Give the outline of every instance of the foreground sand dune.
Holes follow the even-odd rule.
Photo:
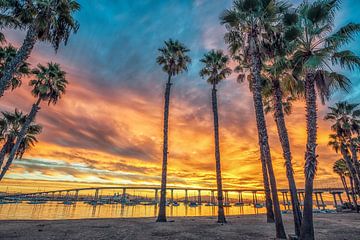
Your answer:
[[[113,219],[97,219],[75,220],[47,221],[0,221],[0,239],[41,240],[68,239],[72,240],[115,239],[139,240],[158,239],[218,239],[238,239],[242,240],[249,239],[274,239],[274,228],[272,224],[265,224],[265,215],[246,215],[229,217],[228,218],[229,223],[225,225],[216,224],[216,217],[201,217],[171,218],[169,223],[155,223],[153,218]],[[345,214],[315,214],[315,218],[316,240],[353,240],[360,239],[360,214],[352,213]],[[291,215],[287,214],[283,217],[289,234],[293,232]]]

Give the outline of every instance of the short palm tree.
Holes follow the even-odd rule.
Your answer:
[[[359,146],[358,143],[358,137],[360,133],[360,113],[359,104],[352,104],[345,101],[340,102],[336,103],[334,107],[329,107],[330,112],[326,114],[325,119],[326,120],[333,122],[332,129],[337,135],[342,137],[343,141],[347,142],[350,149],[352,158],[352,162],[356,171],[357,177],[360,183],[360,167],[357,155],[357,151]],[[351,177],[355,178],[355,176]]]
[[[169,39],[168,41],[165,41],[165,47],[159,49],[159,55],[156,60],[158,64],[162,66],[162,70],[168,75],[168,80],[166,84],[165,93],[164,118],[163,153],[162,171],[161,186],[161,191],[159,207],[159,212],[157,222],[166,222],[166,193],[167,171],[168,144],[168,121],[170,100],[171,80],[172,78],[188,69],[188,65],[191,61],[190,57],[187,55],[189,51],[183,44],[176,40]]]
[[[9,164],[4,167],[5,173],[16,156],[22,156],[24,147],[25,147],[36,141],[32,137],[33,134],[29,134],[30,127],[36,116],[36,115],[40,109],[40,104],[43,100],[49,104],[56,104],[61,97],[65,92],[66,87],[68,83],[65,77],[66,73],[62,71],[59,64],[53,63],[49,63],[45,66],[40,64],[34,69],[32,71],[36,78],[30,81],[29,85],[33,87],[32,91],[32,95],[38,99],[33,106],[29,114],[26,118],[25,122],[22,126],[20,131],[17,136],[16,141],[14,145],[9,154],[8,160]],[[36,134],[36,129],[33,129],[35,132]],[[25,140],[25,138],[29,138]]]
[[[7,90],[7,88],[11,88],[11,90],[13,90],[20,86],[22,82],[21,79],[22,77],[27,76],[30,74],[29,64],[25,61],[24,61],[17,70],[12,76],[10,83],[5,90]],[[17,51],[17,49],[10,45],[4,47],[0,47],[0,78],[4,71],[6,64],[10,62],[16,55]]]
[[[317,0],[310,3],[307,1],[300,5],[294,15],[297,15],[297,22],[293,29],[289,34],[297,43],[297,48],[293,55],[293,70],[294,76],[304,79],[305,85],[306,116],[307,128],[307,140],[305,158],[305,195],[304,204],[303,221],[300,239],[314,240],[313,213],[313,184],[316,173],[317,165],[316,143],[317,133],[317,116],[316,91],[323,103],[328,100],[331,94],[335,89],[346,88],[350,82],[348,78],[334,70],[334,65],[353,70],[360,66],[360,59],[353,52],[346,50],[340,50],[344,45],[352,40],[354,35],[360,30],[360,24],[349,23],[333,33],[335,16],[336,12],[339,8],[340,0]]]
[[[26,115],[25,115],[20,111],[17,109],[15,109],[15,112],[2,112],[3,117],[1,118],[0,123],[1,139],[4,144],[3,145],[0,152],[0,168],[3,164],[3,162],[6,154],[8,154],[11,150],[14,144],[15,139],[26,119]]]
[[[347,170],[349,171],[349,176],[352,184],[352,180],[354,180],[355,184],[356,193],[360,196],[359,194],[360,192],[360,187],[359,182],[355,179],[352,177],[356,175],[356,172],[352,163],[350,155],[347,144],[344,142],[342,137],[340,137],[336,134],[330,134],[329,136],[329,140],[328,145],[332,147],[336,152],[340,152],[342,154],[344,162],[345,162]],[[351,195],[352,197],[353,203],[356,208],[357,211],[359,211],[356,198],[354,192],[354,190]]]
[[[273,168],[268,140],[268,136],[263,106],[261,69],[262,71],[262,59],[261,44],[263,33],[268,31],[271,28],[275,28],[281,17],[281,11],[290,7],[282,1],[272,0],[235,0],[231,9],[226,10],[221,17],[221,23],[225,25],[228,31],[225,37],[225,41],[229,44],[229,48],[233,56],[240,57],[242,64],[250,69],[252,81],[252,89],[258,133],[261,157],[264,171],[263,172],[264,180],[268,178],[264,175],[268,175],[270,180],[272,197],[273,202],[276,230],[276,237],[286,239],[285,229],[283,224],[278,196],[275,176]],[[271,210],[271,206],[269,209],[269,201],[267,201],[268,214]],[[267,187],[265,181],[263,186]]]
[[[76,32],[78,30],[79,26],[78,22],[73,18],[73,14],[80,9],[80,5],[74,0],[34,0],[32,1],[17,0],[13,1],[1,1],[0,7],[1,21],[3,18],[10,19],[6,24],[0,24],[1,27],[10,27],[22,29],[27,31],[23,44],[12,59],[5,66],[0,81],[0,97],[3,96],[4,92],[9,86],[14,75],[29,56],[34,46],[37,41],[42,41],[51,43],[55,49],[57,51],[62,41],[66,44],[72,32]]]
[[[351,179],[351,183],[354,182],[355,188],[358,195],[360,196],[360,174],[359,163],[357,158],[358,142],[357,140],[359,135],[360,127],[360,112],[357,108],[360,104],[351,104],[345,101],[336,103],[334,107],[329,107],[330,112],[326,114],[325,119],[332,122],[334,124],[330,128],[336,133],[332,135],[330,143],[336,151],[340,151],[343,156],[345,162],[349,171],[349,176]],[[359,212],[355,198],[354,205]]]
[[[16,152],[15,157],[15,159],[22,159],[23,156],[25,152],[32,148],[38,141],[36,137],[37,135],[41,133],[42,129],[41,125],[35,124],[31,124],[27,130],[27,131],[24,137],[21,142],[19,147]],[[7,171],[11,165],[14,158],[9,158],[5,164],[0,174],[0,181],[2,180],[5,175]],[[11,146],[15,146],[15,142],[11,142]],[[10,153],[11,149],[12,148],[7,148],[8,153]]]
[[[213,50],[203,56],[205,57],[200,60],[204,65],[200,72],[200,76],[207,79],[207,82],[212,85],[212,107],[214,119],[214,128],[215,148],[216,170],[217,189],[218,193],[217,195],[218,201],[218,223],[226,223],[226,220],[224,212],[223,201],[222,180],[221,173],[220,152],[219,139],[219,127],[218,114],[217,95],[217,91],[216,87],[219,82],[226,79],[226,77],[230,75],[232,71],[228,66],[229,58],[220,50],[215,51]]]
[[[349,173],[349,171],[347,167],[346,168],[346,163],[344,159],[342,158],[341,158],[334,163],[333,168],[333,172],[339,175],[340,178],[346,193],[349,203],[351,202],[349,191],[349,189],[346,181],[346,177]]]

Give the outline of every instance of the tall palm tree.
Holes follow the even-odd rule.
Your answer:
[[[341,158],[334,163],[333,168],[333,172],[339,175],[345,191],[348,199],[349,204],[351,201],[349,191],[349,189],[346,181],[346,177],[349,173],[349,171],[347,167],[346,168],[346,163],[344,159],[342,158]]]
[[[46,66],[38,64],[37,68],[33,69],[32,72],[36,78],[30,81],[29,85],[33,87],[32,91],[32,95],[38,99],[33,105],[29,115],[27,115],[25,122],[22,126],[20,131],[17,136],[16,141],[14,145],[9,154],[8,160],[8,164],[4,167],[3,171],[5,170],[4,174],[1,177],[5,174],[12,162],[16,156],[22,156],[24,148],[35,141],[32,137],[32,135],[26,135],[31,129],[30,127],[40,109],[40,104],[43,100],[49,104],[53,104],[55,105],[64,93],[68,82],[65,77],[66,73],[62,71],[59,64],[55,63],[48,63]],[[27,141],[23,140],[28,137]]]
[[[23,156],[25,152],[32,148],[38,141],[36,137],[36,135],[40,134],[42,130],[41,126],[37,124],[31,124],[27,130],[27,131],[18,148],[15,155],[15,159],[22,159]],[[5,164],[5,165],[1,171],[0,176],[0,181],[2,180],[5,175],[7,171],[11,165],[14,158],[9,158]],[[11,144],[13,147],[15,144],[13,141]],[[7,150],[11,150],[11,148],[7,148]]]
[[[35,0],[31,1],[25,0],[7,0],[5,1],[1,1],[0,8],[0,12],[3,18],[12,19],[9,24],[0,24],[1,28],[5,25],[27,31],[23,44],[12,59],[12,60],[7,63],[3,71],[3,74],[0,79],[0,97],[3,96],[5,90],[10,84],[12,78],[19,68],[29,56],[36,42],[39,41],[47,42],[51,43],[55,50],[57,51],[61,43],[67,44],[69,38],[72,32],[77,32],[79,25],[77,21],[73,18],[73,14],[77,12],[80,8],[80,5],[74,0]]]
[[[219,83],[232,73],[231,69],[228,67],[229,59],[221,50],[212,50],[204,55],[204,57],[200,60],[204,65],[200,72],[200,76],[207,79],[207,82],[212,85],[212,106],[214,122],[215,153],[216,165],[216,173],[217,187],[218,195],[217,193],[218,203],[218,223],[226,223],[226,220],[224,212],[223,201],[222,180],[221,173],[220,152],[219,139],[219,127],[218,114],[217,95],[217,91],[216,87],[218,83]]]
[[[272,111],[276,125],[279,138],[282,147],[291,199],[291,203],[293,211],[295,230],[296,235],[299,236],[300,232],[302,217],[297,191],[292,164],[292,157],[289,138],[284,115],[289,115],[291,112],[292,102],[301,97],[302,97],[304,88],[302,82],[295,79],[291,73],[291,65],[289,59],[289,57],[296,46],[293,41],[295,39],[286,39],[288,31],[291,31],[292,25],[296,23],[296,18],[293,18],[291,13],[289,13],[284,15],[283,23],[278,31],[269,31],[263,41],[264,55],[267,61],[264,61],[264,65],[262,73],[264,79],[265,79],[263,88],[264,100],[264,109],[266,113]]]
[[[163,154],[162,170],[161,191],[159,207],[159,212],[157,222],[166,222],[166,193],[167,171],[168,142],[168,122],[170,99],[171,79],[177,75],[187,70],[188,64],[192,63],[191,62],[191,58],[186,54],[190,51],[183,44],[176,40],[168,39],[170,40],[163,42],[165,43],[165,47],[159,49],[159,55],[156,60],[158,64],[162,66],[163,71],[168,74],[168,80],[166,84],[165,93],[164,117]]]
[[[17,70],[18,71],[15,71],[10,80],[10,84],[6,86],[6,91],[9,87],[12,90],[16,89],[16,88],[21,86],[22,81],[21,80],[22,77],[27,76],[30,74],[29,64],[25,61],[24,61]],[[10,62],[16,55],[17,51],[17,49],[10,45],[4,47],[0,46],[0,77],[1,77],[4,71],[6,64]]]
[[[262,79],[261,75],[262,65],[262,55],[260,43],[264,32],[270,28],[275,26],[280,17],[281,10],[287,9],[288,5],[281,1],[271,0],[235,0],[232,8],[225,11],[221,17],[221,22],[225,25],[228,30],[225,40],[229,45],[232,54],[242,57],[243,61],[250,69],[251,77],[253,81],[252,86],[253,99],[254,103],[258,134],[260,151],[264,162],[266,163],[266,168],[270,179],[272,198],[274,207],[274,211],[276,230],[276,237],[286,239],[286,235],[282,219],[277,191],[276,181],[271,159],[270,149],[268,141],[268,137],[262,99]]]
[[[303,217],[303,221],[300,239],[314,240],[313,211],[313,184],[316,173],[317,165],[317,156],[316,152],[317,140],[317,116],[316,91],[323,103],[328,100],[333,90],[340,88],[346,88],[349,84],[349,79],[345,76],[333,70],[333,65],[337,65],[343,68],[347,68],[351,71],[360,66],[360,60],[353,52],[339,49],[352,40],[354,35],[360,30],[360,24],[350,23],[333,33],[335,15],[340,3],[340,0],[318,0],[311,3],[305,2],[297,8],[298,21],[294,29],[289,35],[296,39],[297,43],[297,49],[293,55],[293,69],[294,76],[300,76],[304,79],[305,83],[306,118],[307,126],[307,140],[305,156],[305,193]]]

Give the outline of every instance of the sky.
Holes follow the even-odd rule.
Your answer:
[[[61,45],[57,55],[48,43],[37,43],[29,60],[34,68],[38,63],[58,62],[66,72],[70,83],[66,93],[56,106],[42,105],[36,121],[44,126],[38,145],[25,154],[23,160],[16,160],[0,186],[0,191],[10,188],[14,191],[41,189],[70,188],[80,186],[111,185],[159,185],[161,172],[164,89],[167,76],[155,62],[158,50],[169,37],[183,42],[190,50],[189,56],[193,59],[188,71],[175,78],[171,94],[169,131],[168,186],[215,187],[215,167],[210,87],[199,75],[201,65],[199,61],[206,52],[212,49],[228,49],[223,40],[225,30],[219,21],[219,15],[231,5],[231,1],[193,0],[146,0],[138,1],[94,0],[90,1],[80,0],[81,10],[75,17],[81,25],[77,34],[72,35],[67,46]],[[261,188],[262,182],[257,135],[252,98],[246,83],[240,84],[235,81],[236,74],[219,84],[218,99],[220,130],[220,141],[223,181],[224,187]],[[300,101],[294,105],[293,113],[286,118],[291,144],[295,174],[298,186],[302,188],[304,181],[303,171],[306,134],[304,102]],[[327,107],[319,104],[318,153],[319,164],[315,187],[340,186],[338,178],[332,171],[332,164],[340,157],[327,146],[330,127],[323,119]],[[7,92],[0,102],[0,111],[13,111],[15,107],[29,113],[34,100],[25,79],[22,87],[12,92]],[[284,162],[273,118],[270,113],[267,122],[272,158],[279,187],[287,187]],[[356,13],[360,6],[360,2],[356,0],[344,0],[336,19],[336,28],[349,22],[360,22],[360,16]],[[360,101],[360,88],[359,71],[347,74],[353,81],[352,89],[348,93],[336,92],[329,104],[345,99],[352,102]],[[26,33],[12,30],[5,31],[8,42],[19,48]],[[360,55],[359,38],[347,47]]]

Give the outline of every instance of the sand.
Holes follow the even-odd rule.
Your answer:
[[[186,217],[169,218],[169,222],[165,223],[156,223],[154,218],[101,219],[64,220],[50,221],[0,221],[0,239],[39,240],[63,240],[67,239],[71,240],[114,239],[140,240],[159,239],[194,239],[198,240],[207,239],[227,240],[236,239],[240,240],[251,239],[275,239],[274,224],[266,224],[266,215],[244,215],[242,216],[234,216],[228,217],[228,224],[223,225],[217,224],[215,217]],[[360,239],[360,214],[352,213],[339,213],[335,214],[315,214],[315,228],[317,240],[353,240]],[[292,215],[286,214],[284,218],[287,233],[294,233],[292,222]]]

